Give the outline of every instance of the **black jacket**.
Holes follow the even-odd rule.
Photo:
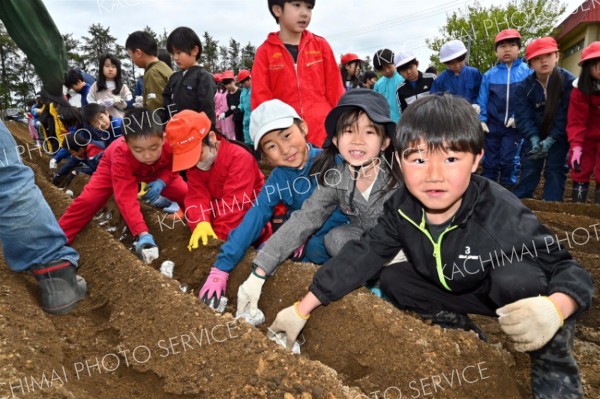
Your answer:
[[[435,74],[427,73],[424,74],[419,71],[419,77],[414,88],[406,79],[398,88],[396,94],[398,103],[402,112],[413,102],[425,95],[428,95],[436,76]]]
[[[351,241],[342,249],[339,255],[329,261],[316,272],[310,289],[324,305],[337,300],[377,275],[387,261],[391,260],[402,248],[408,260],[425,279],[441,288],[457,293],[468,293],[478,288],[494,268],[511,265],[528,264],[543,270],[549,281],[549,295],[556,292],[562,292],[572,297],[579,305],[578,314],[590,307],[593,293],[593,284],[590,274],[575,261],[564,247],[567,241],[564,232],[557,237],[538,221],[531,210],[524,206],[517,197],[497,184],[485,178],[473,175],[454,220],[434,244],[425,227],[425,216],[421,204],[404,187],[397,191],[386,203],[376,226],[368,232],[358,241]]]
[[[172,74],[163,92],[164,104],[165,109],[170,112],[171,116],[185,109],[189,109],[198,112],[205,112],[215,125],[215,113],[214,96],[216,92],[216,85],[213,76],[208,72],[199,66],[193,66],[187,70],[185,74],[181,71]]]

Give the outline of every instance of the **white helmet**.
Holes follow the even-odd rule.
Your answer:
[[[441,47],[440,52],[440,61],[443,63],[456,59],[467,53],[467,50],[465,46],[462,41],[458,40],[453,40],[446,43]]]

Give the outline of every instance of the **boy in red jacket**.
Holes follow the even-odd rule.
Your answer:
[[[239,225],[248,209],[252,207],[264,183],[264,177],[252,153],[241,145],[230,141],[223,136],[218,139],[216,134],[211,128],[211,122],[207,115],[190,110],[184,110],[174,116],[167,125],[165,132],[173,152],[173,172],[185,170],[189,187],[188,194],[185,199],[185,218],[192,232],[188,247],[189,251],[198,247],[200,238],[205,246],[209,237],[227,240],[230,231]]]
[[[338,102],[344,91],[337,64],[330,46],[325,39],[306,30],[310,22],[315,0],[303,1],[277,0],[268,0],[269,10],[280,27],[279,32],[270,33],[265,41],[257,50],[252,71],[253,79],[253,89],[251,95],[251,105],[253,110],[266,100],[279,99],[293,107],[308,126],[307,141],[321,148],[326,136],[324,125],[325,117]]]
[[[144,221],[137,198],[139,182],[147,183],[143,199],[152,203],[161,194],[176,202],[183,208],[184,200],[187,193],[187,185],[177,173],[172,172],[172,150],[164,137],[162,126],[154,120],[151,112],[143,108],[133,110],[126,116],[123,124],[124,136],[118,139],[107,148],[95,172],[81,194],[74,200],[60,219],[59,224],[67,237],[68,243],[71,244],[78,232],[86,226],[93,217],[106,203],[113,193],[118,207],[132,235],[136,238],[135,245],[136,252],[147,264],[158,257],[158,248]]]

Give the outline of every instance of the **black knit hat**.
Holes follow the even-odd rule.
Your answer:
[[[381,49],[376,52],[373,57],[373,65],[376,70],[380,70],[387,64],[394,64],[394,52],[388,49]]]
[[[390,117],[390,110],[389,105],[385,97],[381,94],[369,89],[358,88],[345,93],[340,99],[337,105],[330,111],[325,120],[325,128],[328,135],[322,148],[326,148],[331,145],[332,139],[335,135],[337,122],[339,118],[344,112],[351,111],[358,108],[364,111],[373,122],[384,125],[386,133],[391,137],[395,136],[396,124]]]

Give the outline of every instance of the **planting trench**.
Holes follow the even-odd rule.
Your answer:
[[[230,276],[228,288],[229,303],[226,315],[218,316],[194,299],[217,254],[220,243],[214,242],[191,253],[186,248],[190,230],[179,223],[169,228],[157,221],[163,217],[153,209],[144,208],[146,220],[161,250],[161,257],[151,265],[143,265],[128,249],[132,237],[121,235],[124,225],[112,199],[104,215],[102,228],[96,220],[79,235],[73,245],[81,254],[81,274],[87,279],[90,293],[77,309],[67,316],[57,317],[46,315],[39,308],[34,280],[29,276],[12,273],[4,265],[0,266],[1,279],[0,302],[2,328],[0,346],[0,397],[10,397],[10,387],[18,397],[71,398],[158,398],[351,397],[419,398],[511,398],[530,397],[528,356],[513,351],[493,318],[474,317],[489,335],[492,344],[484,344],[472,334],[431,326],[360,289],[338,302],[315,311],[305,330],[301,356],[291,355],[265,338],[265,325],[256,329],[233,319],[237,289],[249,273],[254,252],[250,250],[242,262]],[[270,324],[279,310],[291,304],[305,293],[315,270],[314,265],[287,261],[266,284],[259,305]],[[581,367],[587,398],[600,397],[600,341],[598,312],[594,308],[582,317],[577,329],[576,354]],[[538,211],[538,217],[556,232],[572,232],[579,226],[586,227],[598,222],[600,207],[568,204],[549,205],[538,201],[528,201],[527,205]],[[47,156],[34,152],[24,160],[35,170],[37,182],[56,215],[61,215],[69,201],[65,194],[48,183]],[[570,250],[594,275],[596,282],[600,276],[600,243],[594,238],[583,245],[576,245]],[[166,258],[175,262],[175,281],[162,276],[157,269]],[[21,145],[29,142],[25,128],[13,122],[9,127]],[[47,377],[46,390],[27,389],[25,382],[39,381],[44,373]],[[78,177],[71,186],[76,195],[81,191],[84,181]],[[190,285],[196,294],[185,294],[179,290],[180,283]],[[584,231],[579,230],[571,237],[582,243]]]

